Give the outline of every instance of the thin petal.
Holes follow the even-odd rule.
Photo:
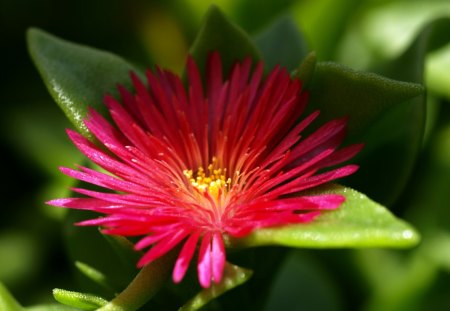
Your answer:
[[[182,230],[177,232],[170,237],[165,239],[161,240],[156,244],[143,256],[142,256],[137,265],[140,268],[148,264],[154,260],[164,255],[178,244],[181,240],[185,238],[188,232]]]
[[[199,261],[197,266],[198,272],[198,276],[200,284],[203,288],[209,288],[211,284],[212,277],[211,256],[211,233],[206,233],[202,241],[199,252]]]
[[[200,237],[200,233],[193,233],[184,244],[182,250],[181,250],[174,267],[172,278],[175,283],[179,283],[184,277],[187,271],[189,265],[195,252],[196,246]]]
[[[212,266],[212,272],[213,280],[217,285],[222,280],[223,272],[225,265],[225,251],[224,244],[222,239],[222,235],[220,233],[216,233],[213,235],[212,246],[211,256]]]

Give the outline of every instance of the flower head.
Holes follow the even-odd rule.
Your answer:
[[[52,200],[49,204],[71,208],[89,210],[101,213],[104,217],[84,221],[79,224],[101,226],[106,234],[143,237],[134,245],[137,250],[148,249],[137,264],[141,267],[150,263],[180,244],[181,248],[173,270],[173,281],[178,282],[182,280],[199,245],[197,267],[199,282],[204,288],[221,281],[226,258],[223,236],[242,237],[259,228],[310,222],[323,210],[336,209],[346,198],[335,194],[301,195],[300,192],[353,173],[357,169],[357,165],[335,166],[353,157],[361,148],[361,144],[338,149],[345,135],[346,119],[329,121],[305,139],[299,135],[319,115],[316,111],[300,120],[308,98],[299,80],[291,77],[285,69],[276,68],[264,79],[262,64],[257,64],[252,71],[251,59],[247,59],[233,67],[229,77],[223,78],[221,61],[218,53],[211,53],[207,64],[205,89],[202,83],[197,66],[190,57],[187,63],[188,88],[185,88],[180,78],[164,70],[146,73],[147,86],[132,73],[135,95],[119,86],[122,104],[112,96],[106,96],[104,101],[112,118],[114,126],[92,108],[84,124],[105,148],[99,147],[71,129],[67,133],[74,143],[89,159],[109,173],[81,166],[77,169],[61,168],[62,172],[72,177],[113,191],[103,192],[84,189],[73,189],[86,197]]]

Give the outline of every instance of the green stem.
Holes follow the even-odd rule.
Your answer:
[[[173,265],[174,256],[172,252],[146,266],[140,271],[129,285],[117,296],[105,305],[96,311],[133,311],[137,310],[147,302],[161,287],[170,275],[170,272]]]

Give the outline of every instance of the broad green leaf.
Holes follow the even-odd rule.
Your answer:
[[[254,62],[260,59],[260,55],[257,49],[254,45],[251,39],[244,31],[234,24],[222,13],[218,7],[212,5],[209,9],[202,25],[191,47],[190,52],[193,57],[199,66],[200,72],[204,72],[206,61],[209,53],[213,51],[218,51],[221,56],[225,76],[227,76],[231,68],[234,63],[247,57],[251,57]]]
[[[32,28],[27,32],[27,39],[29,52],[51,95],[79,131],[84,135],[91,138],[89,133],[83,122],[89,106],[101,111],[105,110],[102,100],[106,93],[116,94],[116,85],[121,84],[125,86],[131,86],[129,72],[136,69],[123,59],[111,53],[95,49],[60,39],[41,30]]]
[[[95,310],[105,305],[107,302],[106,300],[100,297],[94,295],[72,291],[69,291],[61,289],[54,289],[53,292],[54,299],[63,304],[84,310]]]
[[[179,309],[179,311],[193,311],[198,310],[212,300],[223,294],[228,291],[244,283],[252,276],[252,271],[247,269],[242,268],[232,264],[226,263],[226,264],[222,281],[218,284],[212,284],[210,288],[204,289]]]
[[[280,227],[259,229],[241,239],[230,238],[227,242],[230,247],[250,247],[266,245],[281,245],[293,247],[324,248],[351,247],[410,247],[416,245],[419,240],[419,235],[412,227],[405,222],[398,219],[385,208],[371,200],[363,194],[352,189],[337,185],[329,185],[314,192],[340,194],[346,196],[346,201],[336,210],[324,212],[311,223]]]
[[[360,140],[367,145],[355,160],[360,166],[360,170],[351,176],[346,180],[346,184],[359,190],[365,193],[380,203],[390,207],[394,204],[403,191],[410,177],[421,148],[424,134],[424,119],[425,115],[424,102],[423,98],[421,97],[399,103],[391,109],[366,131],[364,136]]]
[[[318,109],[322,112],[320,117],[323,124],[323,121],[345,116],[349,116],[348,127],[348,135],[353,138],[360,138],[362,133],[384,113],[389,109],[395,105],[423,94],[424,89],[421,85],[393,80],[371,73],[356,71],[344,66],[331,62],[319,62],[316,66],[313,78],[310,87],[310,105],[312,109]]]
[[[350,178],[350,184],[384,204],[391,205],[403,190],[410,177],[420,151],[422,147],[425,130],[425,122],[427,113],[433,106],[427,107],[426,97],[422,95],[395,106],[368,131],[365,138],[369,146],[369,150],[361,154],[361,172]],[[426,56],[428,52],[440,47],[450,40],[450,18],[441,18],[426,25],[408,49],[398,57],[378,66],[377,71],[391,78],[410,82],[423,83],[425,62]],[[385,187],[378,187],[382,181]]]
[[[15,311],[24,311],[24,309],[15,299],[4,285],[0,282],[0,310]]]
[[[420,169],[415,172],[413,182],[405,192],[406,194],[399,203],[401,208],[407,208],[406,216],[420,229],[422,241],[420,246],[407,254],[384,250],[368,250],[355,252],[357,257],[361,272],[366,275],[370,289],[371,295],[367,301],[366,310],[388,310],[392,311],[417,310],[443,310],[448,309],[448,298],[439,297],[439,293],[448,296],[448,283],[450,235],[450,221],[449,214],[450,194],[448,186],[450,182],[450,129],[448,113],[441,113],[439,117],[438,126],[430,138],[426,152],[421,158]]]
[[[278,65],[286,68],[291,71],[299,66],[302,59],[306,56],[308,51],[307,46],[303,38],[296,25],[290,16],[283,16],[275,21],[274,23],[260,33],[255,39],[256,46],[258,47],[261,52],[266,68],[272,68]]]
[[[367,194],[383,204],[390,206],[401,192],[409,176],[422,141],[425,115],[423,98],[424,88],[418,84],[389,79],[375,74],[352,70],[348,68],[334,63],[327,62],[317,64],[313,78],[310,84],[311,94],[310,102],[312,109],[321,109],[321,122],[316,123],[321,124],[330,119],[348,116],[348,142],[359,142],[365,144],[365,148],[354,161],[360,164],[361,170],[349,178],[347,184]]]

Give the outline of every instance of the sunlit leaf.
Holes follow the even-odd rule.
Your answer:
[[[236,61],[241,60],[247,57],[251,57],[254,62],[260,59],[260,55],[252,40],[244,31],[234,24],[222,13],[218,7],[212,5],[209,9],[204,20],[203,24],[198,33],[191,47],[190,52],[200,68],[200,72],[204,72],[205,62],[209,53],[213,51],[218,51],[221,56],[225,75],[227,75],[231,67]]]
[[[352,189],[337,185],[331,185],[318,190],[319,193],[327,193],[340,194],[346,196],[346,201],[336,210],[325,212],[310,223],[273,228],[260,229],[241,239],[230,239],[227,245],[237,247],[249,247],[267,245],[281,245],[295,247],[322,248],[353,247],[410,247],[416,245],[419,240],[419,235],[412,227],[405,222],[398,219],[385,208],[371,200],[363,194]]]
[[[118,83],[126,86],[130,86],[129,72],[136,69],[131,65],[121,58],[113,54],[63,40],[38,29],[30,29],[27,34],[28,47],[33,60],[46,85],[49,92],[77,129],[86,136],[90,137],[88,131],[83,122],[89,106],[101,111],[105,110],[102,100],[106,93],[116,94],[115,88]]]
[[[108,302],[104,299],[94,295],[72,291],[69,291],[61,289],[54,289],[53,292],[54,299],[63,304],[84,310],[95,310],[101,307]]]

